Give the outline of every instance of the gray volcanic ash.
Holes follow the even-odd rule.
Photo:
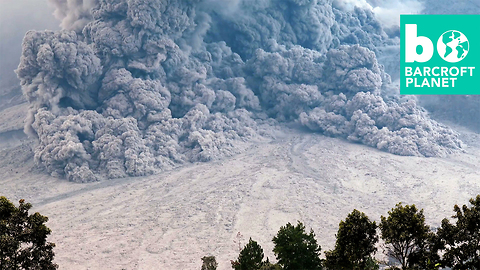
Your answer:
[[[392,87],[389,76],[377,62],[375,54],[377,46],[394,45],[396,41],[388,36],[370,9],[347,9],[338,1],[320,0],[244,1],[182,0],[101,0],[68,1],[54,0],[64,30],[53,32],[30,32],[25,36],[21,61],[17,73],[30,106],[26,127],[28,133],[38,137],[39,143],[35,151],[35,160],[44,165],[48,172],[77,182],[94,181],[103,177],[111,178],[145,175],[185,162],[206,161],[239,152],[239,142],[254,138],[272,122],[297,122],[314,131],[364,144],[399,155],[442,156],[462,146],[455,131],[430,119],[413,98],[402,98],[386,95]]]

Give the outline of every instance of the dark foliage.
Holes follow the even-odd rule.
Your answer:
[[[456,224],[451,224],[448,219],[444,219],[437,233],[444,247],[445,253],[443,257],[443,260],[446,266],[452,267],[452,269],[468,269],[475,270],[480,269],[480,194],[475,199],[473,198],[469,201],[472,206],[463,205],[461,208],[457,205],[454,206],[455,215],[451,217],[456,219]]]
[[[215,256],[204,256],[202,259],[203,262],[201,270],[216,270],[218,266],[218,264],[216,261],[216,260]]]
[[[52,231],[44,224],[49,220],[46,216],[36,213],[29,215],[28,212],[32,205],[20,199],[18,208],[11,202],[7,198],[2,196],[0,199],[0,269],[40,269],[44,270],[57,269],[57,265],[53,263],[54,254],[53,250],[55,244],[46,241],[47,237]]]
[[[418,211],[415,205],[408,205],[404,206],[400,203],[388,213],[388,217],[381,217],[381,222],[380,226],[382,239],[385,241],[388,255],[399,261],[403,270],[410,269],[426,269],[437,262],[432,261],[430,239],[434,237],[429,228],[425,223],[425,218],[422,210]]]
[[[289,223],[286,225],[281,227],[277,234],[273,239],[275,246],[273,250],[278,260],[278,264],[286,270],[313,270],[322,269],[322,262],[319,257],[321,248],[317,243],[313,230],[312,229],[308,235],[305,231],[305,226],[299,221],[296,227]]]
[[[378,248],[374,247],[378,240],[376,231],[377,227],[376,223],[369,220],[369,218],[363,213],[355,209],[354,211],[347,216],[346,220],[340,222],[338,231],[336,243],[334,250],[325,252],[326,257],[325,266],[329,269],[335,270],[344,269],[378,269],[378,265],[372,257]]]
[[[255,241],[250,238],[247,244],[241,251],[237,260],[232,262],[232,268],[236,270],[256,270],[261,269],[264,263],[263,262],[264,254],[263,250],[259,244]]]

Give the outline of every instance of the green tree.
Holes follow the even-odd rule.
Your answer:
[[[262,268],[261,266],[260,270],[282,270],[282,267],[281,266],[277,264],[273,264],[269,262],[269,261],[267,257],[267,261],[263,263]]]
[[[201,258],[203,263],[202,266],[201,270],[216,270],[218,266],[218,264],[216,261],[216,260],[215,256],[203,256],[205,257]]]
[[[53,249],[56,245],[46,241],[47,237],[52,231],[44,224],[48,221],[48,218],[37,213],[29,215],[28,212],[32,205],[20,199],[18,208],[11,202],[7,198],[2,196],[0,199],[0,269],[43,269],[47,270],[59,268],[53,262],[54,254]]]
[[[232,261],[232,268],[236,270],[257,270],[261,268],[263,264],[264,252],[260,245],[255,241],[250,238],[246,246],[241,250],[238,258],[236,261]]]
[[[378,249],[374,246],[378,241],[378,237],[376,232],[377,226],[375,222],[370,221],[368,217],[363,213],[355,209],[352,213],[349,214],[345,220],[340,222],[338,232],[336,236],[336,242],[334,250],[325,252],[326,257],[325,266],[329,269],[335,270],[344,269],[378,269],[378,266],[372,256]]]
[[[321,248],[317,243],[313,230],[312,229],[308,235],[305,231],[305,226],[299,221],[296,227],[289,223],[285,226],[281,227],[277,234],[273,239],[275,246],[273,250],[277,258],[278,264],[286,270],[313,270],[322,269],[322,262],[319,257]]]
[[[404,206],[400,203],[388,213],[388,217],[381,217],[380,229],[381,231],[381,237],[385,242],[388,253],[388,255],[399,261],[403,270],[410,269],[425,269],[436,262],[430,261],[429,240],[432,236],[429,228],[425,223],[425,218],[422,210],[418,211],[415,205],[408,205]]]
[[[469,201],[472,206],[470,208],[465,204],[461,208],[457,205],[454,206],[455,215],[451,217],[456,219],[455,225],[451,224],[448,219],[443,219],[442,224],[437,233],[443,244],[444,253],[443,260],[446,266],[452,267],[452,269],[469,269],[476,270],[480,269],[480,195],[477,195],[475,199],[470,199]]]

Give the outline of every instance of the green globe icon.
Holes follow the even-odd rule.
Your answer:
[[[469,43],[467,38],[464,34],[459,31],[454,30],[450,30],[443,33],[438,40],[437,45],[437,50],[441,58],[448,62],[455,63],[460,61],[464,59],[468,53],[469,49]]]

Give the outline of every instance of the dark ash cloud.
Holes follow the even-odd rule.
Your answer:
[[[34,158],[53,175],[65,176],[75,182],[93,181],[104,177],[111,178],[146,175],[186,162],[207,161],[240,152],[242,142],[259,136],[270,122],[297,122],[314,131],[364,144],[399,155],[442,156],[462,147],[457,134],[450,129],[431,120],[414,99],[393,97],[386,94],[393,86],[376,57],[377,46],[394,44],[370,10],[358,8],[349,10],[337,7],[329,0],[238,1],[188,0],[128,0],[67,1],[55,0],[56,14],[61,17],[64,30],[56,32],[29,32],[25,37],[21,62],[17,70],[24,93],[31,104],[26,129],[40,140]]]

